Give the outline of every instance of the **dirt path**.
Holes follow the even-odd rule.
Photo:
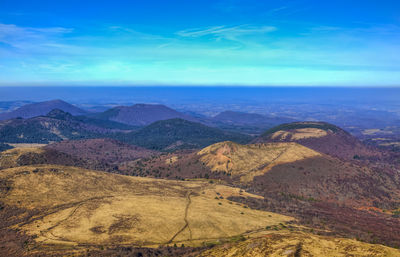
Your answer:
[[[187,202],[185,209],[185,213],[184,218],[185,225],[177,232],[175,233],[171,239],[166,242],[166,244],[170,244],[177,236],[187,228],[189,229],[190,236],[189,237],[191,241],[192,237],[192,232],[190,228],[189,223],[187,219],[188,212],[191,202],[191,197],[192,191],[188,192],[186,196]]]

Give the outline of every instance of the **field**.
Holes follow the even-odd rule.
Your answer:
[[[74,249],[85,246],[110,246],[121,245],[155,247],[161,245],[172,245],[176,243],[195,246],[202,245],[206,242],[230,238],[245,233],[262,230],[266,227],[290,221],[294,218],[268,212],[253,210],[242,204],[230,202],[226,198],[236,196],[260,198],[259,196],[249,194],[236,188],[199,181],[173,181],[125,176],[61,166],[44,165],[42,166],[26,166],[2,170],[0,179],[7,183],[7,192],[1,197],[4,204],[37,213],[23,222],[14,225],[13,228],[24,231],[29,235],[34,237],[39,249],[43,249],[50,245],[57,249],[63,248]]]

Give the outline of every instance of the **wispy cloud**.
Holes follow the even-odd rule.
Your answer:
[[[57,27],[42,28],[24,27],[17,26],[13,24],[0,24],[0,42],[17,48],[21,48],[26,45],[25,43],[33,44],[44,43],[51,43],[53,39],[57,38],[65,34],[73,32],[73,29],[69,28]]]
[[[181,37],[189,37],[193,38],[209,36],[213,37],[218,40],[224,39],[236,41],[239,37],[243,36],[259,34],[264,34],[272,32],[277,30],[277,28],[273,26],[257,26],[259,27],[253,26],[244,25],[238,26],[227,26],[223,25],[221,26],[216,26],[205,28],[190,29],[186,30],[178,31],[176,34]]]

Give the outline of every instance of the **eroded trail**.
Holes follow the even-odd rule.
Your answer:
[[[190,234],[189,238],[192,239],[192,234],[187,217],[189,208],[191,203],[191,197],[192,191],[188,192],[186,196],[187,200],[187,203],[185,208],[185,212],[184,219],[185,225],[178,231],[173,235],[171,239],[166,242],[166,244],[170,244],[175,238],[187,228],[188,228]]]

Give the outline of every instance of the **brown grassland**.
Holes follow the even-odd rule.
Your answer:
[[[294,218],[268,212],[250,209],[241,204],[231,202],[225,199],[232,196],[258,197],[228,186],[213,184],[202,181],[175,181],[124,176],[72,167],[49,165],[12,168],[1,170],[0,179],[9,182],[10,187],[2,197],[3,204],[29,210],[38,210],[37,214],[23,223],[15,224],[12,228],[21,230],[34,237],[40,249],[53,245],[57,248],[75,248],[84,245],[104,246],[121,245],[138,246],[136,247],[167,245],[176,243],[195,246],[218,239],[228,238],[252,231],[257,231],[266,227],[290,221]]]

